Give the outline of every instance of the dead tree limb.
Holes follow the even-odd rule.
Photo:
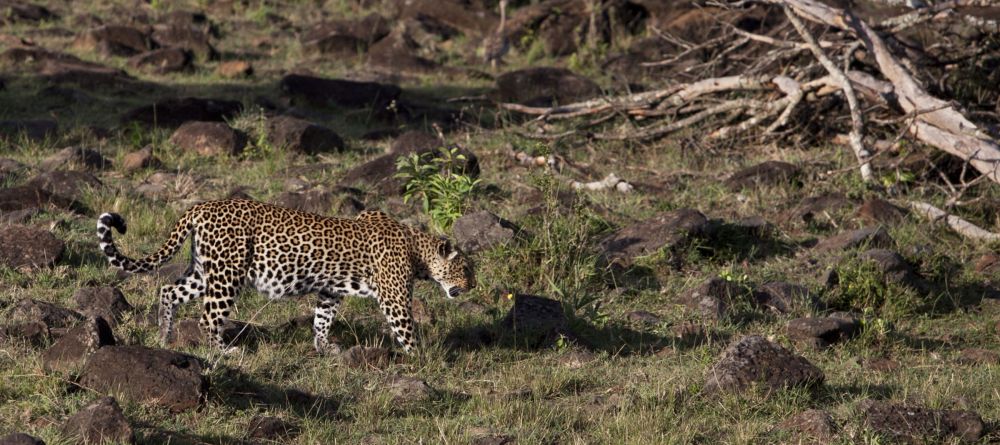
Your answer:
[[[945,223],[953,230],[961,235],[974,240],[992,242],[1000,241],[1000,234],[988,231],[979,227],[964,219],[946,212],[932,205],[923,202],[915,201],[906,201],[905,204],[915,212],[927,219],[933,222],[941,221]]]
[[[859,103],[852,84],[845,74],[837,66],[822,50],[816,40],[791,9],[785,7],[784,12],[796,30],[804,40],[808,48],[841,88],[847,100],[850,112],[852,124],[852,129],[849,135],[850,145],[859,163],[862,180],[867,183],[874,182],[874,177],[870,163],[871,154],[865,146],[863,141],[864,131],[864,123]]]

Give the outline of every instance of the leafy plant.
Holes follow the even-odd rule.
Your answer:
[[[466,175],[462,167],[467,158],[459,152],[457,147],[447,148],[442,147],[436,152],[414,153],[397,159],[397,177],[405,181],[403,198],[405,203],[415,199],[420,199],[423,211],[430,217],[433,225],[440,231],[447,230],[463,213],[467,200],[475,193],[479,180]]]
[[[249,142],[244,151],[245,155],[251,158],[259,158],[266,157],[275,152],[273,145],[270,142],[268,137],[267,118],[262,108],[258,107],[245,107],[241,113],[233,118],[227,123],[235,129],[245,132],[249,137]]]

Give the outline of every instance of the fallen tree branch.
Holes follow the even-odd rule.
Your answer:
[[[579,190],[581,189],[595,191],[609,189],[614,189],[619,192],[626,193],[633,191],[633,186],[613,173],[609,173],[603,180],[584,183],[575,180],[570,183],[573,189]]]
[[[729,111],[748,108],[757,103],[757,101],[746,99],[740,99],[729,101],[713,107],[709,108],[677,121],[665,124],[651,125],[630,133],[615,133],[611,132],[594,134],[594,138],[601,140],[629,140],[636,139],[640,140],[656,138],[695,124],[711,116]]]
[[[930,221],[934,222],[943,221],[953,230],[963,236],[978,241],[986,241],[991,242],[1000,241],[1000,234],[988,231],[979,227],[964,219],[946,212],[932,205],[923,202],[915,201],[906,201],[905,204],[914,211]]]

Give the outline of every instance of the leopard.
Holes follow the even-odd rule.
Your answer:
[[[224,353],[232,353],[237,349],[226,344],[222,333],[240,290],[248,286],[272,300],[314,294],[318,297],[313,312],[313,343],[317,354],[339,353],[340,345],[330,339],[330,331],[344,296],[370,298],[376,301],[396,339],[406,353],[412,353],[417,346],[412,306],[414,281],[419,279],[437,281],[447,298],[453,299],[475,287],[475,274],[469,259],[446,238],[433,235],[397,221],[379,210],[365,210],[352,218],[324,216],[246,199],[227,199],[200,203],[191,207],[177,220],[168,238],[157,251],[141,259],[133,259],[121,253],[113,241],[111,228],[123,235],[128,231],[125,219],[118,213],[102,213],[97,220],[98,246],[112,267],[130,274],[151,272],[173,258],[190,236],[191,259],[185,273],[173,283],[159,287],[158,325],[160,343],[170,345],[174,337],[174,320],[178,306],[201,297],[203,305],[199,326],[208,343]]]

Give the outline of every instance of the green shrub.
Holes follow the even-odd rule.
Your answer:
[[[433,225],[440,231],[445,231],[462,215],[468,200],[476,191],[479,180],[471,178],[463,172],[461,166],[467,158],[458,152],[458,147],[446,148],[442,147],[435,153],[415,153],[397,158],[397,177],[405,181],[403,198],[405,203],[415,199],[420,199],[423,211],[430,217]]]

